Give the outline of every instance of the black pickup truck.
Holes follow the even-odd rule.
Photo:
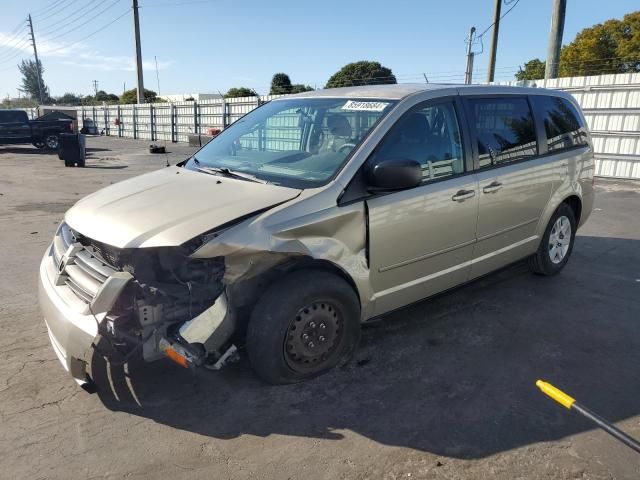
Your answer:
[[[39,148],[46,148],[50,150],[57,150],[58,146],[58,135],[61,133],[72,133],[72,119],[63,119],[47,120],[43,119],[29,120],[26,112],[21,110],[0,110],[0,145],[19,144],[31,144]]]

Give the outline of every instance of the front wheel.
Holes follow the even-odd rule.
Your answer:
[[[577,226],[574,213],[572,209],[566,204],[562,203],[552,216],[546,228],[537,252],[529,260],[529,267],[535,273],[548,276],[557,274],[567,263],[573,248]]]
[[[292,273],[270,287],[256,304],[248,324],[246,344],[249,360],[255,372],[265,381],[272,384],[283,384],[299,382],[324,373],[352,356],[360,336],[360,305],[356,294],[351,286],[340,277],[327,272],[316,270],[300,270]]]

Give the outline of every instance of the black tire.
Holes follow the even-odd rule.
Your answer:
[[[283,384],[294,383],[309,379],[324,373],[352,356],[360,339],[360,307],[357,295],[348,283],[336,275],[318,270],[302,270],[293,272],[267,289],[254,308],[247,328],[246,345],[249,360],[253,369],[261,379],[270,384]]]
[[[577,227],[573,209],[565,203],[562,203],[553,214],[546,228],[537,251],[528,261],[529,267],[536,274],[549,276],[554,275],[561,271],[568,261],[573,249]],[[557,241],[550,241],[554,231],[554,227],[561,218],[568,220],[570,227],[570,233],[566,250],[563,254],[560,246],[560,242],[565,242],[566,236],[560,236]],[[555,244],[557,250],[551,250]]]
[[[46,134],[43,140],[46,148],[53,151],[58,150],[59,144],[59,139],[58,134]]]

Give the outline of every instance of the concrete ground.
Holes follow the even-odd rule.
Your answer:
[[[598,179],[596,210],[580,233],[568,268],[552,279],[530,275],[524,265],[516,265],[456,291],[389,316],[383,324],[366,329],[354,362],[315,380],[294,386],[274,387],[263,385],[251,372],[245,359],[220,372],[186,371],[167,362],[132,365],[127,373],[113,372],[114,392],[103,386],[98,394],[89,394],[77,386],[59,364],[51,348],[37,304],[35,287],[38,263],[64,213],[78,198],[113,182],[176,162],[194,150],[186,146],[168,145],[168,156],[146,154],[147,142],[90,137],[87,169],[65,168],[57,156],[26,147],[0,149],[0,477],[16,479],[68,478],[363,479],[435,478],[548,479],[623,479],[640,477],[640,457],[580,417],[557,406],[533,387],[536,378],[548,379],[640,439],[640,183]]]

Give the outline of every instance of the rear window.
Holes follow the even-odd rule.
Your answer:
[[[536,95],[532,97],[538,115],[543,119],[547,141],[548,151],[556,151],[583,145],[587,144],[587,135],[585,127],[574,106],[566,99],[560,97]]]
[[[473,98],[469,100],[470,109],[477,136],[479,153],[479,167],[485,167],[512,162],[536,156],[538,152],[535,127],[531,110],[527,98]]]
[[[28,117],[25,111],[16,111],[0,110],[0,123],[24,123],[28,122]]]

